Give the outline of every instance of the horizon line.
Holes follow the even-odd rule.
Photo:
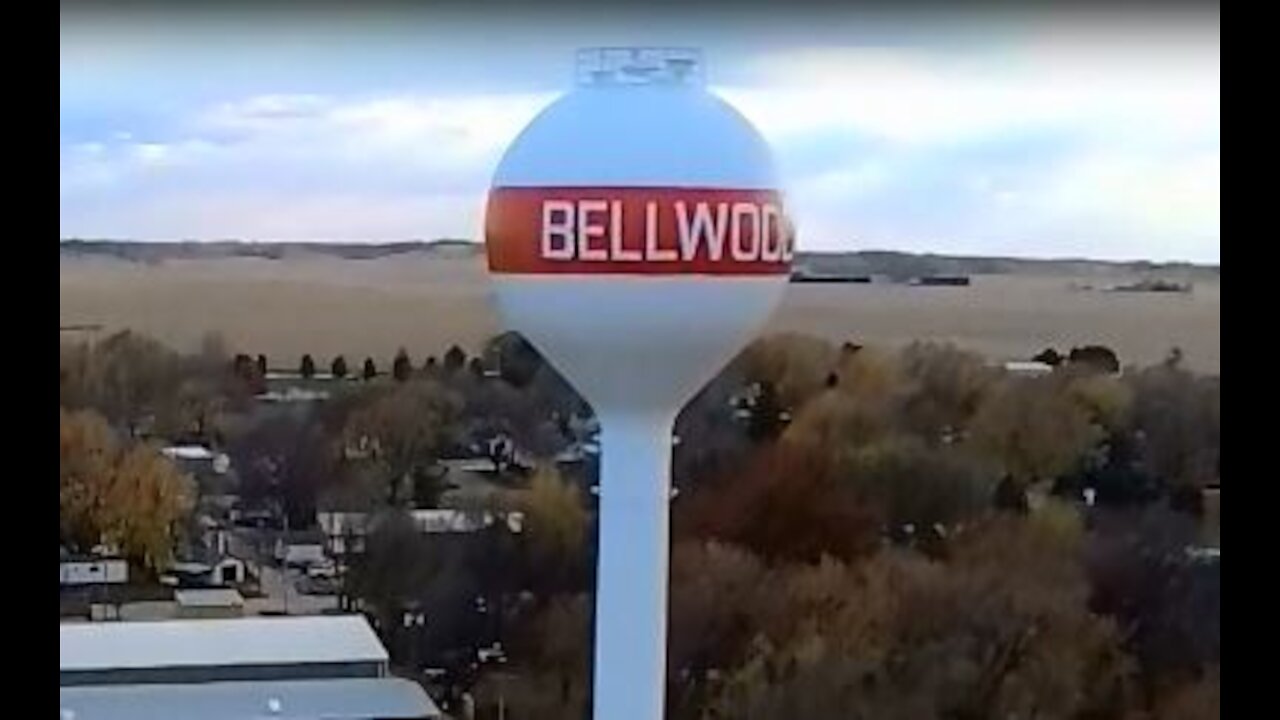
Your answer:
[[[1053,256],[949,253],[932,251],[914,251],[869,247],[855,250],[842,250],[796,249],[797,255],[817,256],[880,254],[893,254],[918,257],[932,257],[965,260],[994,260],[1057,263],[1095,263],[1117,265],[1149,264],[1156,265],[1178,265],[1221,270],[1221,261],[1213,262],[1178,259],[1155,260],[1147,258],[1111,259],[1077,256]],[[93,244],[173,245],[238,244],[243,245],[344,246],[387,247],[402,245],[428,245],[446,243],[474,245],[482,248],[485,243],[473,239],[444,237],[431,239],[379,240],[273,240],[233,238],[215,239],[155,239],[87,238],[72,237],[59,239],[60,245],[70,243]]]

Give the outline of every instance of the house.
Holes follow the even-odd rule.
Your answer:
[[[120,557],[71,556],[60,560],[60,586],[120,585],[128,583],[128,562]]]
[[[419,531],[426,534],[451,533],[469,533],[481,530],[492,525],[497,518],[490,512],[469,512],[462,510],[445,508],[438,509],[413,510],[409,514]]]
[[[598,441],[592,440],[574,441],[554,456],[554,461],[558,464],[569,464],[580,463],[599,456],[600,448]]]
[[[408,514],[418,531],[425,534],[461,534],[475,532],[491,526],[498,520],[504,521],[511,532],[520,533],[523,525],[523,514],[518,511],[496,516],[493,512],[472,512],[448,508],[411,510]],[[324,548],[331,555],[336,557],[351,553],[363,552],[365,537],[376,530],[381,515],[356,512],[317,511],[317,524],[324,534]]]
[[[247,577],[246,563],[242,559],[229,555],[220,555],[210,568],[210,579],[214,584],[226,586],[245,584]]]
[[[169,568],[170,583],[183,587],[204,587],[233,586],[245,583],[247,579],[247,569],[246,562],[229,551],[230,538],[227,530],[220,523],[202,515],[199,519],[203,532],[200,538],[180,548],[177,559]]]
[[[324,564],[327,560],[323,543],[290,543],[283,545],[283,550],[276,557],[288,567],[307,567],[317,564]]]
[[[256,396],[257,401],[271,403],[289,403],[318,402],[326,400],[330,397],[330,392],[323,390],[314,390],[290,386],[282,391],[272,390]]]
[[[459,472],[484,473],[491,473],[495,471],[494,461],[488,457],[481,456],[479,457],[451,458],[444,458],[437,461],[436,465],[442,469],[447,474]]]
[[[129,578],[128,561],[107,549],[87,555],[75,555],[60,546],[60,616],[64,618],[76,618],[94,621],[119,619],[119,598],[122,592],[126,591]]]
[[[371,531],[370,522],[372,517],[369,513],[355,512],[318,511],[316,515],[318,525],[325,534],[324,549],[331,556],[338,557],[351,553],[364,552],[365,536]]]
[[[198,492],[198,506],[209,507],[207,498],[233,494],[238,481],[233,471],[230,459],[227,454],[215,451],[201,444],[175,444],[161,448],[160,453],[169,460],[182,472],[193,480]]]
[[[296,567],[303,568],[327,562],[325,551],[325,536],[323,532],[316,530],[314,531],[303,531],[291,533],[289,537],[282,537],[277,539],[273,551],[274,558],[288,567]]]
[[[175,615],[179,618],[191,619],[198,618],[231,618],[243,616],[244,598],[236,590],[228,588],[193,588],[174,591],[174,598],[177,606]]]
[[[210,473],[220,475],[226,474],[230,468],[230,458],[224,453],[216,452],[202,445],[173,445],[161,448],[161,453],[184,469],[195,474]]]
[[[293,617],[254,617],[101,623],[66,623],[60,625],[60,716],[80,720],[123,720],[127,718],[183,718],[187,720],[268,717],[343,720],[422,720],[442,718],[440,711],[416,682],[390,676],[388,654],[365,619],[358,615]]]
[[[180,587],[212,587],[240,585],[246,582],[248,576],[246,563],[241,559],[230,555],[204,554],[201,559],[175,562],[170,566],[167,576],[173,578],[172,583]]]
[[[1003,364],[1004,371],[1012,375],[1027,377],[1033,377],[1050,374],[1054,371],[1054,367],[1046,363],[1035,361],[1008,361]]]
[[[235,507],[229,515],[229,519],[232,524],[238,527],[265,529],[281,529],[283,524],[280,517],[269,509],[257,508],[247,508]]]

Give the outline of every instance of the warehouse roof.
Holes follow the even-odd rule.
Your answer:
[[[335,616],[267,617],[74,624],[60,624],[60,664],[63,671],[193,666],[266,665],[350,662],[388,662],[387,653],[365,619],[358,615]]]
[[[67,720],[135,720],[139,718],[182,718],[186,720],[224,720],[228,718],[271,718],[275,720],[294,720],[322,718],[329,720],[441,718],[440,712],[419,685],[402,678],[355,678],[348,679],[129,685],[60,688],[61,717]]]

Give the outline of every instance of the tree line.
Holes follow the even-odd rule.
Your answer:
[[[406,349],[400,347],[391,363],[391,375],[396,381],[405,382],[419,373],[427,377],[440,371],[451,374],[465,368],[475,375],[483,375],[486,369],[482,359],[478,357],[468,358],[466,351],[454,344],[443,354],[443,363],[434,355],[428,356],[419,370],[415,368]],[[234,375],[260,389],[269,371],[267,355],[259,354],[254,357],[244,353],[237,353],[232,360]],[[329,365],[329,375],[337,380],[355,377],[344,354],[333,357]],[[304,353],[298,363],[296,372],[302,379],[311,379],[317,376],[318,368],[315,358],[309,353]],[[365,357],[357,376],[364,380],[373,380],[381,374],[373,356]]]
[[[1218,567],[1188,562],[1184,550],[1202,540],[1205,487],[1220,487],[1220,379],[1189,372],[1176,351],[1155,367],[1123,368],[1097,347],[1050,357],[1053,373],[1019,377],[951,345],[917,344],[896,351],[785,333],[754,342],[688,404],[677,421],[669,645],[668,718],[850,717],[951,719],[1021,717],[1125,720],[1216,717],[1220,683]],[[480,716],[491,717],[500,692],[509,717],[587,717],[594,552],[593,467],[558,468],[548,460],[574,440],[574,422],[590,410],[522,337],[496,337],[469,362],[464,352],[414,368],[405,352],[396,353],[391,374],[337,390],[327,402],[260,418],[246,408],[266,358],[229,354],[215,341],[193,356],[179,356],[136,334],[63,350],[61,400],[65,418],[92,411],[125,439],[138,429],[217,434],[236,462],[245,498],[278,496],[297,526],[312,521],[316,507],[366,510],[382,517],[346,588],[365,602],[396,662],[450,667],[451,686],[474,694]],[[445,491],[435,463],[472,438],[503,434],[540,461],[532,474],[504,474],[503,491],[483,501],[476,511],[522,510],[526,521],[518,537],[498,526],[464,539],[419,535],[406,520],[408,508],[436,505]],[[87,504],[69,491],[62,512],[64,536],[102,533],[75,510]],[[501,640],[510,660],[503,676],[474,665],[475,648]],[[408,607],[424,607],[435,621],[420,633],[395,620]]]

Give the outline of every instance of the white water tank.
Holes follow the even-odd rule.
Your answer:
[[[508,327],[525,335],[592,405],[601,423],[600,531],[595,643],[594,716],[597,720],[657,720],[663,716],[672,426],[681,406],[754,336],[780,299],[789,278],[794,238],[768,144],[740,113],[705,88],[703,59],[698,51],[667,48],[601,48],[578,53],[578,85],[539,114],[512,143],[495,172],[484,221],[488,259],[500,316]]]

